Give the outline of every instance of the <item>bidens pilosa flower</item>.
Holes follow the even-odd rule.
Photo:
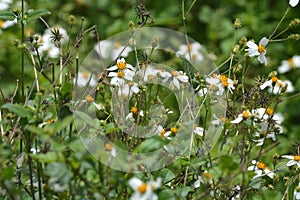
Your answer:
[[[265,37],[264,37],[260,40],[259,45],[256,44],[252,41],[248,41],[246,45],[247,45],[248,49],[245,49],[246,52],[247,50],[250,57],[258,56],[258,59],[261,64],[263,64],[267,65],[267,60],[265,56],[266,52],[266,45],[268,44],[269,40]]]
[[[134,194],[129,198],[132,200],[157,200],[158,198],[159,197],[155,194],[154,190],[160,187],[162,179],[158,177],[156,181],[150,181],[146,183],[135,177],[134,177],[130,179],[129,182],[130,187],[134,190]]]

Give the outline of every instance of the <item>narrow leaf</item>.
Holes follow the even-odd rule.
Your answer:
[[[45,9],[38,9],[34,10],[30,9],[32,10],[28,10],[26,14],[27,14],[27,21],[29,21],[33,19],[36,19],[42,16],[47,14],[51,14],[51,12]]]
[[[7,109],[15,114],[20,117],[25,117],[23,118],[31,116],[31,112],[23,107],[22,105],[16,104],[6,103],[8,104],[3,105],[2,108],[6,108]]]
[[[0,11],[0,19],[3,20],[7,20],[12,21],[16,18],[14,14],[13,13],[13,12],[5,10],[1,10],[3,11]]]

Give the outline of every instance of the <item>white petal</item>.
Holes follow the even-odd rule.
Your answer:
[[[235,120],[231,121],[232,124],[236,124],[240,123],[243,119],[243,116],[239,114],[237,118]]]
[[[188,76],[184,75],[178,75],[177,78],[182,82],[188,82],[188,78],[189,80]]]
[[[267,60],[264,54],[260,54],[258,57],[259,62],[262,64],[268,65],[267,64]]]
[[[260,89],[263,90],[267,87],[271,86],[270,87],[272,86],[272,80],[268,80],[270,81],[267,81],[261,85],[260,84]]]
[[[267,45],[269,40],[265,37],[264,37],[260,40],[259,45],[266,46]]]
[[[288,61],[284,60],[286,61],[282,61],[280,67],[279,65],[278,72],[281,73],[285,73],[289,71],[290,71],[291,67]]]
[[[175,76],[173,79],[173,82],[172,82],[174,86],[178,89],[180,89],[180,84],[177,78]]]
[[[298,6],[297,5],[299,2],[299,0],[290,0],[289,3],[292,7]]]

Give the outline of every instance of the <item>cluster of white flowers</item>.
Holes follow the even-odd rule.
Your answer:
[[[237,116],[237,118],[230,122],[233,124],[236,124],[240,123],[244,120],[250,119],[250,117],[253,121],[252,122],[256,130],[253,134],[254,138],[256,139],[252,140],[257,143],[256,146],[260,146],[263,145],[266,139],[271,139],[272,141],[276,141],[276,137],[275,136],[277,133],[280,134],[283,132],[283,127],[282,129],[281,123],[283,122],[283,118],[281,114],[279,113],[275,113],[272,109],[268,107],[269,108],[262,108],[254,109],[250,111],[249,110],[245,110]],[[274,122],[272,126],[269,125],[271,119]]]

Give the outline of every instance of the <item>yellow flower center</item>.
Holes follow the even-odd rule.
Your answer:
[[[122,46],[120,42],[115,42],[114,46],[116,49],[121,47]]]
[[[112,146],[108,143],[105,144],[105,149],[108,151],[112,151]]]
[[[146,192],[147,188],[147,184],[146,183],[142,183],[137,189],[141,194],[142,192],[142,194]]]
[[[243,111],[242,115],[244,116],[242,117],[246,119],[249,118],[250,115],[248,111]]]
[[[117,66],[119,70],[124,70],[126,67],[126,62],[123,62],[121,61],[117,63]]]
[[[92,96],[88,95],[85,97],[85,100],[88,102],[93,102],[94,100],[94,98]]]
[[[90,73],[88,72],[83,72],[82,74],[83,78],[88,79],[90,75]]]
[[[175,127],[173,127],[170,129],[173,134],[176,134],[178,131],[179,130]]]
[[[265,52],[266,50],[265,46],[261,45],[259,45],[258,48],[258,52],[261,54]]]
[[[300,161],[300,156],[299,155],[295,155],[294,158],[295,161]]]
[[[271,78],[273,79],[271,79],[273,83],[275,83],[279,80],[278,79],[275,75],[274,77]]]
[[[208,172],[203,172],[202,175],[207,178],[210,179],[212,178],[211,174]]]
[[[228,79],[225,75],[221,75],[220,78],[221,82],[224,87],[228,87],[229,83],[228,85]]]
[[[166,132],[166,130],[164,128],[160,133],[161,138],[164,138],[164,136]]]
[[[295,67],[295,64],[293,58],[290,58],[287,60],[289,64],[291,67]]]
[[[261,162],[258,162],[257,165],[258,169],[265,169],[267,167],[265,163]]]
[[[136,114],[138,110],[137,107],[132,107],[131,110],[132,113],[135,114]]]
[[[49,124],[55,123],[54,122],[54,120],[52,119],[48,119],[46,123]]]
[[[125,74],[123,71],[118,71],[117,73],[117,77],[122,78],[126,75]]]
[[[128,81],[128,86],[132,87],[134,84],[134,82],[130,81],[129,83]]]
[[[177,76],[179,75],[177,71],[171,71],[172,76],[176,77]]]
[[[215,78],[219,75],[215,73],[211,76],[214,78]]]
[[[266,112],[268,115],[272,115],[274,113],[273,108],[272,110],[269,106],[266,110]]]
[[[2,28],[4,23],[1,19],[0,22],[0,28]]]

